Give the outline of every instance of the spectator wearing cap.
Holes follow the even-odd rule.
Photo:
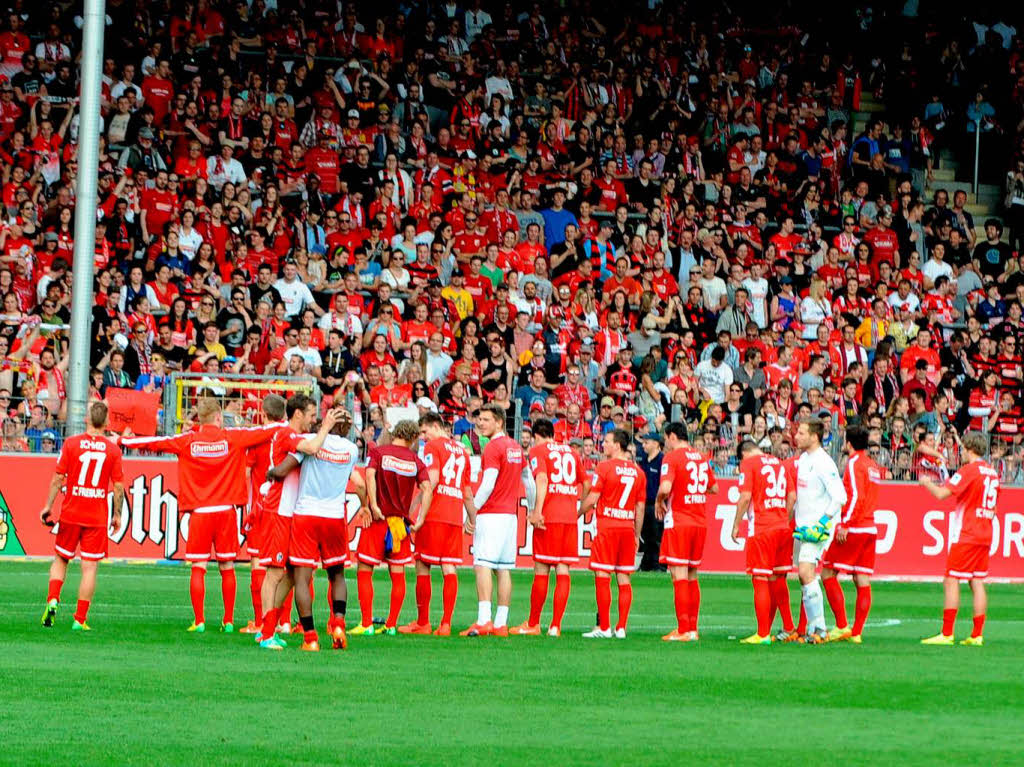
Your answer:
[[[598,411],[594,420],[591,425],[591,429],[595,439],[600,440],[606,434],[615,428],[614,422],[612,418],[612,412],[616,407],[614,398],[607,396],[603,396],[598,404]]]
[[[167,169],[166,163],[155,146],[155,134],[152,128],[148,126],[144,126],[139,130],[136,142],[123,151],[118,160],[118,167],[123,171],[130,171],[136,173],[144,170],[151,174]]]
[[[653,347],[662,345],[662,337],[658,329],[658,321],[651,313],[643,318],[638,328],[627,336],[628,343],[633,348],[633,362],[638,365],[642,359],[648,355]]]

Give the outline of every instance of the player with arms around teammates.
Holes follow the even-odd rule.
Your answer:
[[[746,644],[772,644],[771,627],[776,609],[782,614],[783,632],[787,635],[794,631],[786,575],[793,569],[793,541],[790,518],[795,498],[795,488],[789,485],[789,472],[777,457],[763,453],[752,440],[744,440],[738,448],[740,462],[739,475],[739,496],[732,532],[732,539],[738,543],[742,519],[748,518],[748,532],[745,545],[746,569],[752,578],[757,629],[755,634],[739,641]]]
[[[41,516],[43,524],[53,526],[52,511],[54,501],[61,488],[65,489],[55,544],[55,556],[50,569],[47,602],[42,618],[42,626],[53,627],[69,562],[79,553],[82,573],[72,630],[89,631],[86,617],[95,591],[98,562],[108,555],[108,499],[112,499],[109,509],[109,523],[112,530],[119,528],[124,495],[122,454],[116,444],[105,436],[108,419],[108,408],[103,402],[90,404],[86,432],[70,437],[64,442]]]
[[[796,446],[803,451],[796,462],[797,487],[794,514],[796,527],[792,533],[795,540],[795,558],[802,587],[802,599],[808,622],[808,626],[805,642],[819,644],[828,641],[824,615],[824,602],[819,578],[816,570],[835,533],[835,524],[847,500],[847,493],[834,461],[822,447],[821,442],[824,432],[824,424],[820,419],[810,418],[800,423],[796,433]]]
[[[661,475],[656,502],[656,514],[664,523],[659,562],[667,566],[673,583],[677,628],[662,638],[666,641],[695,641],[699,638],[697,629],[700,603],[700,589],[697,574],[702,561],[707,532],[707,495],[719,493],[716,477],[706,457],[689,445],[685,425],[671,422],[665,429],[666,454],[662,464]]]
[[[236,589],[234,563],[239,547],[237,510],[248,502],[245,472],[246,451],[273,438],[276,427],[271,425],[251,428],[224,428],[221,406],[214,398],[204,398],[197,405],[198,430],[178,435],[161,437],[126,437],[121,439],[121,445],[176,455],[179,481],[179,510],[190,515],[188,537],[186,543],[186,560],[191,565],[190,594],[194,619],[187,631],[201,633],[205,631],[204,601],[206,568],[212,552],[220,570],[224,611],[222,630],[229,633],[234,630],[233,618]]]
[[[877,536],[874,514],[878,503],[879,487],[885,471],[873,461],[868,452],[868,430],[858,424],[846,430],[846,442],[849,453],[843,479],[848,497],[839,523],[836,528],[834,540],[823,558],[822,580],[828,602],[836,619],[836,626],[829,634],[829,641],[850,641],[857,644],[862,643],[862,633],[871,607],[871,593],[870,578],[874,571]],[[837,573],[851,573],[856,587],[856,611],[852,629],[848,624],[844,595]]]
[[[340,411],[335,424],[316,453],[310,456],[289,454],[284,461],[270,470],[273,479],[282,479],[298,467],[300,461],[298,493],[292,520],[289,561],[294,573],[294,597],[304,635],[301,651],[319,651],[319,638],[314,624],[311,585],[314,570],[318,562],[324,565],[331,587],[331,615],[327,629],[335,650],[347,648],[345,617],[347,602],[347,585],[344,575],[349,543],[346,513],[346,496],[350,479],[362,508],[366,508],[366,491],[362,478],[353,472],[359,456],[359,448],[347,438],[352,426],[352,416],[346,411]]]
[[[642,470],[633,460],[629,451],[632,436],[624,429],[615,429],[605,435],[602,446],[605,459],[597,464],[589,492],[580,508],[580,516],[596,506],[597,533],[592,544],[589,566],[595,573],[595,587],[598,612],[598,624],[592,631],[582,634],[586,638],[624,638],[632,601],[631,574],[635,569],[646,499],[646,477]],[[612,572],[616,575],[618,585],[619,609],[618,621],[613,634],[610,623],[611,590],[610,583]]]
[[[473,546],[478,603],[478,619],[459,636],[508,636],[508,618],[512,589],[511,569],[516,565],[518,508],[525,489],[528,507],[532,510],[535,504],[535,484],[521,445],[505,434],[506,413],[500,406],[489,404],[482,407],[477,418],[477,429],[483,438],[490,439],[482,454],[480,484],[474,497],[477,515]],[[491,621],[493,585],[492,576],[497,572],[497,608]]]
[[[435,636],[451,636],[451,623],[458,592],[458,578],[456,567],[463,562],[463,532],[473,535],[476,514],[470,481],[471,470],[469,454],[447,431],[443,420],[437,413],[426,413],[419,419],[420,437],[423,442],[422,459],[427,469],[429,480],[428,496],[412,528],[416,550],[416,586],[417,620],[398,629],[400,633],[431,634],[430,612],[431,592],[430,568],[435,565],[440,567],[443,575],[442,616]]]
[[[570,591],[569,565],[579,561],[578,524],[579,503],[589,490],[589,481],[584,476],[580,457],[567,445],[554,441],[555,430],[550,420],[542,418],[533,423],[534,444],[528,453],[530,469],[536,484],[536,500],[529,521],[533,528],[534,578],[530,602],[530,613],[527,621],[509,632],[516,635],[541,635],[540,617],[547,595],[551,566],[557,569],[552,621],[547,632],[549,636],[561,636],[561,627]]]
[[[960,641],[961,645],[982,646],[987,599],[984,581],[987,576],[990,551],[1000,486],[998,472],[983,459],[988,447],[986,435],[972,430],[961,439],[961,446],[967,461],[944,485],[938,485],[926,476],[919,481],[936,499],[943,500],[952,496],[957,501],[957,509],[950,515],[949,528],[950,545],[943,584],[945,598],[941,633],[921,641],[927,645],[954,645],[954,627],[960,599],[959,581],[968,580],[973,598],[973,629],[971,635]]]

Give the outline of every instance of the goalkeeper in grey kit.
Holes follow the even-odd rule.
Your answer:
[[[796,461],[797,484],[794,517],[795,560],[802,589],[802,598],[808,624],[806,639],[807,643],[823,643],[827,636],[824,614],[824,602],[819,578],[816,570],[834,535],[836,522],[847,499],[847,494],[835,462],[821,446],[825,424],[819,419],[813,418],[800,423],[796,435],[796,446],[803,451]]]

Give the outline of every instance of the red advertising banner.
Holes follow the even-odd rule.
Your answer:
[[[130,458],[124,459],[126,499],[120,528],[111,535],[110,552],[111,557],[151,560],[182,560],[190,515],[178,513],[176,463],[172,460]],[[948,546],[948,522],[952,504],[937,502],[916,484],[884,484],[875,517],[879,529],[876,575],[883,577],[916,578],[941,576]],[[56,462],[56,456],[0,455],[0,556],[52,556],[54,532],[40,523],[39,515]],[[1005,488],[1001,491],[989,570],[991,578],[1024,579],[1024,488]],[[707,572],[742,573],[744,569],[743,541],[733,543],[730,534],[738,493],[734,480],[721,480],[721,493],[708,502],[709,530],[702,569]],[[591,514],[579,522],[580,567],[585,567],[596,528]],[[519,520],[519,566],[531,567],[532,531],[521,512]],[[347,504],[350,520],[358,510],[359,500],[352,494]],[[351,547],[354,551],[361,530],[353,523]],[[466,564],[471,563],[470,538],[466,536]]]

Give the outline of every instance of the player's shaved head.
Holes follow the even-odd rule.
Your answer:
[[[552,439],[554,435],[554,430],[552,422],[545,418],[538,418],[533,424],[532,430],[535,437],[545,439]]]
[[[204,398],[199,401],[197,408],[197,413],[198,419],[201,424],[208,424],[214,422],[221,412],[221,405],[216,399],[210,398]]]
[[[269,421],[279,421],[284,417],[286,408],[286,402],[284,398],[277,394],[269,394],[264,399],[262,405],[263,412]]]
[[[89,421],[92,427],[96,429],[103,429],[106,427],[108,418],[108,406],[103,402],[95,402],[90,406],[89,413]]]

